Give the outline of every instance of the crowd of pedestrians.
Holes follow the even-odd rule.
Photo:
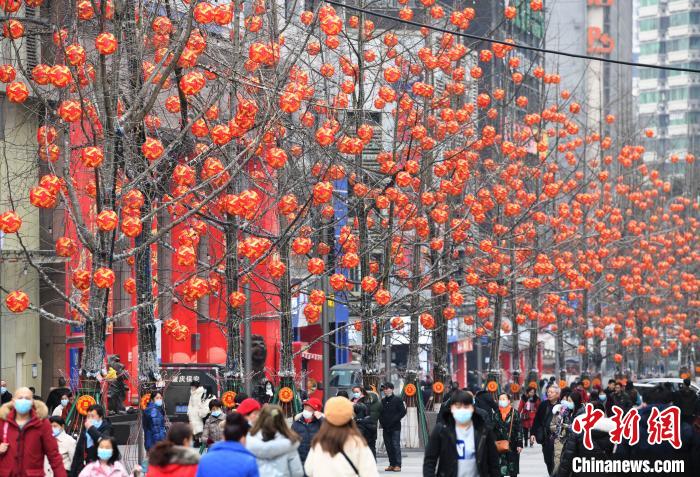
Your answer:
[[[381,385],[381,396],[372,389],[354,386],[350,395],[343,390],[324,404],[316,398],[304,399],[302,411],[288,421],[283,408],[239,394],[231,410],[208,389],[193,381],[187,413],[189,423],[167,421],[162,391],[151,392],[141,416],[147,460],[129,473],[123,463],[112,425],[100,403],[90,406],[75,438],[66,423],[73,402],[70,390],[59,385],[49,396],[53,409],[39,399],[30,388],[20,388],[10,394],[3,381],[0,392],[5,401],[0,408],[0,477],[128,477],[145,473],[147,477],[356,477],[377,477],[376,448],[377,433],[380,426],[389,462],[386,472],[401,472],[401,423],[407,412],[403,398],[397,396],[391,383]],[[579,380],[564,389],[552,381],[541,383],[541,389],[531,386],[521,395],[461,389],[453,382],[445,394],[437,420],[425,446],[423,477],[516,477],[520,472],[520,456],[523,448],[539,442],[549,477],[573,477],[576,457],[604,459],[684,459],[690,468],[700,468],[700,400],[687,379],[677,391],[660,384],[643,397],[630,381],[610,380],[605,388],[595,387],[588,390]],[[668,443],[648,444],[647,417],[672,405],[681,409],[680,450]],[[610,431],[614,429],[613,407],[639,412],[639,444],[611,444]],[[587,403],[605,415],[591,428],[592,446],[584,446],[583,434],[573,431],[573,422],[585,415]]]

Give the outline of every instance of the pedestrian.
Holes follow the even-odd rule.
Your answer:
[[[72,404],[72,394],[69,390],[68,392],[62,394],[58,403],[54,408],[51,414],[53,416],[60,417],[66,420]]]
[[[558,472],[555,477],[572,477],[584,474],[573,472],[573,460],[576,458],[604,460],[610,459],[613,453],[614,445],[611,441],[609,432],[615,430],[615,425],[611,418],[603,417],[595,422],[591,432],[593,448],[588,450],[583,443],[584,433],[574,433],[570,434],[564,445],[559,466]],[[600,401],[598,404],[592,404],[601,410]]]
[[[505,476],[514,477],[518,475],[519,471],[519,463],[523,440],[522,433],[522,428],[519,415],[512,406],[511,400],[507,393],[503,392],[498,395],[498,404],[499,410],[493,415],[494,430],[494,434],[496,441],[502,441],[497,450],[499,451],[499,465],[500,475]]]
[[[266,404],[262,408],[258,417],[246,440],[246,447],[256,458],[259,473],[264,476],[275,477],[304,477],[304,472],[298,450],[300,439],[299,435],[290,429],[286,421],[283,409],[276,405]]]
[[[353,405],[354,412],[355,416],[354,419],[357,426],[371,450],[373,451],[373,455],[376,460],[376,452],[377,425],[370,415],[368,406],[364,404],[361,400],[357,400]],[[368,444],[372,441],[372,445]]]
[[[113,436],[113,431],[111,423],[109,419],[105,418],[105,408],[97,403],[88,408],[87,414],[76,447],[76,452],[71,467],[71,475],[77,476],[87,464],[98,461],[97,444],[101,439]]]
[[[389,464],[385,471],[401,472],[401,448],[400,444],[401,432],[401,421],[407,412],[406,408],[402,399],[394,395],[394,385],[390,382],[386,382],[382,387],[384,394],[382,401],[382,410],[380,418],[380,423],[383,430],[383,439],[388,454]]]
[[[60,376],[57,381],[58,386],[51,389],[48,395],[46,400],[46,404],[48,408],[51,415],[56,415],[54,412],[55,408],[59,405],[64,395],[72,393],[71,391],[67,386],[65,378],[62,376]]]
[[[582,401],[582,395],[577,391],[571,391],[570,388],[564,388],[561,393],[561,397],[559,405],[553,408],[553,417],[550,426],[550,439],[552,440],[554,449],[553,461],[554,467],[551,475],[557,475],[565,442],[574,434],[571,425],[574,419],[585,412]]]
[[[2,380],[0,382],[0,405],[2,405],[6,403],[11,401],[13,397],[9,390],[8,390],[6,381]]]
[[[474,397],[470,392],[460,390],[453,393],[450,400],[450,406],[443,409],[441,418],[431,433],[425,451],[423,470],[423,477],[500,477],[498,462],[499,458],[495,442],[494,434],[480,413],[475,412]]]
[[[245,448],[246,437],[249,430],[249,424],[243,415],[235,412],[226,416],[224,428],[224,441],[216,442],[201,459],[197,470],[196,477],[260,477],[255,457]]]
[[[319,431],[312,442],[312,446],[305,463],[304,469],[308,477],[378,477],[378,473],[375,459],[353,419],[353,404],[348,400],[341,397],[333,397],[327,401],[324,410],[324,418]]]
[[[526,393],[521,396],[518,407],[518,412],[520,415],[521,424],[523,429],[523,447],[529,446],[533,445],[530,439],[535,416],[540,403],[539,397],[535,388],[532,386],[527,389]]]
[[[320,429],[323,417],[322,410],[323,407],[321,401],[315,398],[310,398],[303,402],[303,410],[300,416],[292,423],[292,429],[296,434],[300,436],[300,441],[298,451],[302,464],[305,462],[311,447],[311,442]]]
[[[167,433],[166,440],[159,442],[149,450],[148,465],[148,477],[195,477],[200,457],[199,452],[192,447],[194,440],[191,426],[183,422],[175,422],[171,426]]]
[[[610,379],[605,390],[605,394],[606,398],[602,401],[604,401],[605,409],[606,416],[608,417],[612,416],[612,407],[614,403],[615,386],[616,382],[615,379]],[[600,393],[599,396],[600,399]]]
[[[547,389],[546,395],[547,399],[541,402],[537,409],[535,417],[533,421],[531,441],[536,440],[536,442],[542,445],[543,455],[548,472],[548,476],[552,474],[554,467],[554,447],[552,439],[550,439],[550,424],[554,415],[553,410],[554,406],[558,404],[561,390],[558,385],[552,384]]]
[[[209,415],[204,424],[203,432],[201,438],[202,444],[208,447],[223,439],[223,426],[226,416],[223,410],[223,403],[217,399],[209,401]]]
[[[88,464],[83,468],[78,477],[130,477],[124,466],[120,461],[120,453],[115,439],[109,435],[99,440],[96,447],[97,460]]]
[[[201,435],[203,430],[204,419],[208,413],[208,400],[207,405],[206,409],[203,404],[206,394],[206,390],[197,379],[190,383],[190,396],[187,410],[187,414],[189,422],[192,427],[195,438],[195,446],[199,448]]]
[[[498,410],[498,405],[491,394],[491,393],[481,388],[475,395],[474,401],[475,401],[476,412],[483,411],[482,416],[486,418],[491,425],[493,417]]]
[[[352,388],[353,396],[353,402],[363,404],[367,409],[367,415],[356,419],[356,423],[376,459],[376,451],[377,429],[379,419],[382,409],[382,402],[378,395],[369,388],[364,388],[358,385]]]
[[[55,477],[66,477],[66,473],[56,441],[52,434],[51,424],[47,421],[48,409],[44,403],[33,399],[33,394],[26,386],[16,390],[12,400],[0,406],[0,477],[28,477],[44,475],[44,462],[46,457]]]
[[[236,412],[243,416],[248,422],[251,427],[253,427],[260,413],[261,405],[258,401],[253,398],[247,398],[240,403],[236,409]]]
[[[681,415],[681,419],[688,423],[692,424],[696,416],[696,405],[698,401],[698,397],[697,395],[690,386],[690,379],[685,378],[681,386],[679,386],[679,390],[673,393],[672,396],[673,403],[680,409]]]
[[[52,428],[52,432],[57,444],[58,450],[62,460],[64,469],[69,473],[74,456],[76,447],[76,440],[71,436],[65,432],[65,422],[61,417],[55,416],[50,416],[49,421]],[[46,458],[44,469],[46,475],[53,475],[50,464]]]
[[[143,413],[144,444],[147,451],[158,442],[166,439],[166,417],[163,402],[163,395],[160,391],[155,391],[150,394],[149,402]]]

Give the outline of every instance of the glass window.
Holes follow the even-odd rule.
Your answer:
[[[640,94],[639,98],[639,102],[645,104],[653,103],[657,103],[659,100],[659,96],[658,92],[645,92]]]
[[[686,12],[675,13],[671,15],[670,20],[670,26],[678,26],[694,24],[693,25],[700,23],[700,12],[690,12],[686,11]]]
[[[683,100],[688,98],[688,89],[686,88],[677,88],[675,89],[671,89],[669,93],[669,100],[672,101]]]
[[[640,0],[640,7],[642,7],[653,6],[658,5],[658,0]]]
[[[644,19],[640,20],[639,25],[640,32],[641,31],[648,31],[658,29],[659,23],[659,19],[657,18],[650,18],[648,19]]]
[[[640,45],[640,55],[646,55],[659,53],[661,50],[661,43],[659,42],[652,42],[650,43],[645,43]]]

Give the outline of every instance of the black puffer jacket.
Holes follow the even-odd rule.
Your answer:
[[[355,421],[362,434],[368,442],[373,439],[370,437],[376,436],[377,428],[376,422],[374,422],[366,405],[359,401],[354,403]]]
[[[311,442],[320,429],[322,421],[314,417],[311,422],[306,422],[303,417],[301,417],[294,421],[291,427],[301,438],[298,450],[302,463],[305,462],[311,447]]]
[[[440,422],[436,425],[431,434],[425,452],[423,471],[423,477],[458,477],[458,465],[457,442],[454,419],[449,408],[442,410]],[[474,412],[472,419],[475,433],[476,463],[479,477],[500,477],[499,466],[499,458],[495,443],[493,432],[479,412]]]
[[[611,458],[613,452],[614,446],[610,440],[609,432],[616,428],[612,419],[604,417],[598,420],[594,426],[592,432],[592,439],[593,449],[587,449],[584,444],[584,433],[571,433],[564,445],[558,470],[557,477],[570,477],[580,475],[573,472],[572,464],[575,457],[593,458],[600,459],[607,459]]]

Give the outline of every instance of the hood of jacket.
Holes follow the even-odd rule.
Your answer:
[[[186,465],[198,465],[200,458],[200,454],[196,449],[189,447],[180,446],[174,445],[170,450],[170,456],[168,462],[169,464]]]
[[[273,459],[297,450],[299,443],[292,443],[289,439],[278,433],[273,440],[263,441],[262,431],[252,435],[249,434],[246,439],[246,448],[259,459]]]
[[[35,399],[33,401],[33,409],[36,416],[41,419],[47,418],[49,414],[48,409],[45,403],[39,400]],[[9,401],[0,407],[0,419],[6,420],[10,414],[14,409],[14,405],[13,401]]]

